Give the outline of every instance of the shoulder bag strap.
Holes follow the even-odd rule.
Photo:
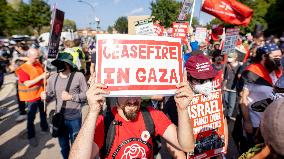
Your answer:
[[[75,72],[71,72],[71,74],[68,81],[65,91],[68,92],[69,92],[72,81],[75,74]],[[63,101],[62,106],[60,112],[60,113],[64,114],[65,110],[66,104],[67,101]]]
[[[55,111],[57,110],[57,101],[56,88],[56,84],[58,79],[59,73],[57,73],[57,75],[55,79],[54,86],[54,88],[53,92],[54,90],[56,104],[55,106],[56,110]]]

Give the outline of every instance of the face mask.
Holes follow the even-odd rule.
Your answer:
[[[60,72],[64,72],[66,70],[66,66],[63,64],[61,64],[57,66],[57,71]]]
[[[195,93],[200,94],[205,94],[203,95],[208,96],[214,89],[212,85],[212,82],[210,81],[206,81],[208,82],[204,82],[203,84],[198,84],[193,86],[193,89]]]
[[[277,58],[276,58],[274,59],[273,59],[276,65],[279,67],[281,66],[281,59]]]

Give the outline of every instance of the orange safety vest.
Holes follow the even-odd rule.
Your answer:
[[[43,80],[42,80],[37,83],[29,87],[25,86],[24,83],[18,82],[18,90],[20,101],[30,101],[39,98],[41,94],[44,90],[44,85]],[[17,76],[19,76],[18,73],[19,69],[23,70],[23,71],[29,75],[30,79],[30,80],[34,79],[40,75],[44,72],[43,67],[39,62],[37,62],[32,65],[25,63],[20,66],[16,71]]]

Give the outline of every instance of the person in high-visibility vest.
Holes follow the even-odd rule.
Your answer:
[[[44,73],[44,69],[38,59],[39,59],[40,53],[38,49],[36,49],[32,48],[28,50],[28,61],[23,64],[19,66],[15,72],[19,79],[18,84],[18,88],[20,101],[25,101],[28,108],[28,118],[27,123],[28,137],[30,145],[34,147],[38,145],[38,141],[35,137],[35,133],[34,122],[37,110],[38,109],[39,109],[40,115],[40,122],[41,128],[43,132],[49,132],[49,129],[46,118],[46,114],[44,110],[44,105],[42,101],[41,100],[41,96],[40,96],[44,89],[43,84],[44,86],[44,78],[48,76],[46,75],[48,74]]]
[[[80,69],[84,74],[86,70],[86,59],[85,54],[80,46],[81,40],[79,39],[75,39],[74,42],[75,47],[72,48],[78,53],[79,59],[81,63],[81,67]]]

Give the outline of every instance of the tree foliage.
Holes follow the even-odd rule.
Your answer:
[[[113,32],[113,27],[112,26],[108,26],[107,31],[108,33],[112,34]]]
[[[276,34],[281,35],[284,30],[284,23],[282,23],[284,20],[284,1],[282,0],[238,0],[242,3],[250,7],[254,11],[252,20],[248,26],[242,26],[240,27],[241,31],[241,33],[254,32],[255,25],[258,24],[263,25],[266,30],[265,32],[268,34]],[[233,27],[233,25],[224,23],[224,22],[220,20],[215,18],[208,25],[207,23],[207,27],[211,27],[214,24],[222,24],[226,27]]]
[[[128,21],[127,17],[121,16],[123,17],[119,17],[116,21],[114,25],[114,27],[117,31],[117,32],[125,34],[129,33],[128,32]]]
[[[51,13],[50,10],[50,6],[43,0],[32,0],[28,3],[21,2],[20,4],[13,8],[8,4],[7,4],[5,0],[0,0],[0,35],[4,35],[7,36],[15,34],[33,34],[31,33],[35,32],[38,34],[40,34],[43,27],[45,26],[49,26],[50,22],[50,17]]]
[[[36,30],[39,35],[41,32],[42,27],[50,24],[50,15],[51,17],[50,7],[45,1],[41,0],[31,0],[29,7],[28,17],[29,19],[30,24],[32,27],[32,28]]]
[[[77,28],[76,26],[76,22],[72,20],[68,19],[64,19],[63,27],[63,31],[68,31],[68,29],[71,29],[75,32]]]
[[[197,18],[193,16],[192,25],[194,27],[196,27],[200,25],[198,19]],[[185,20],[189,22],[191,18],[191,14],[187,14],[186,18],[187,19]]]
[[[154,16],[154,20],[158,20],[160,23],[162,25],[166,27],[171,27],[173,22],[176,21],[179,14],[182,3],[174,0],[159,0],[155,1],[152,1],[150,5],[152,6],[150,8],[152,12],[151,15]]]

